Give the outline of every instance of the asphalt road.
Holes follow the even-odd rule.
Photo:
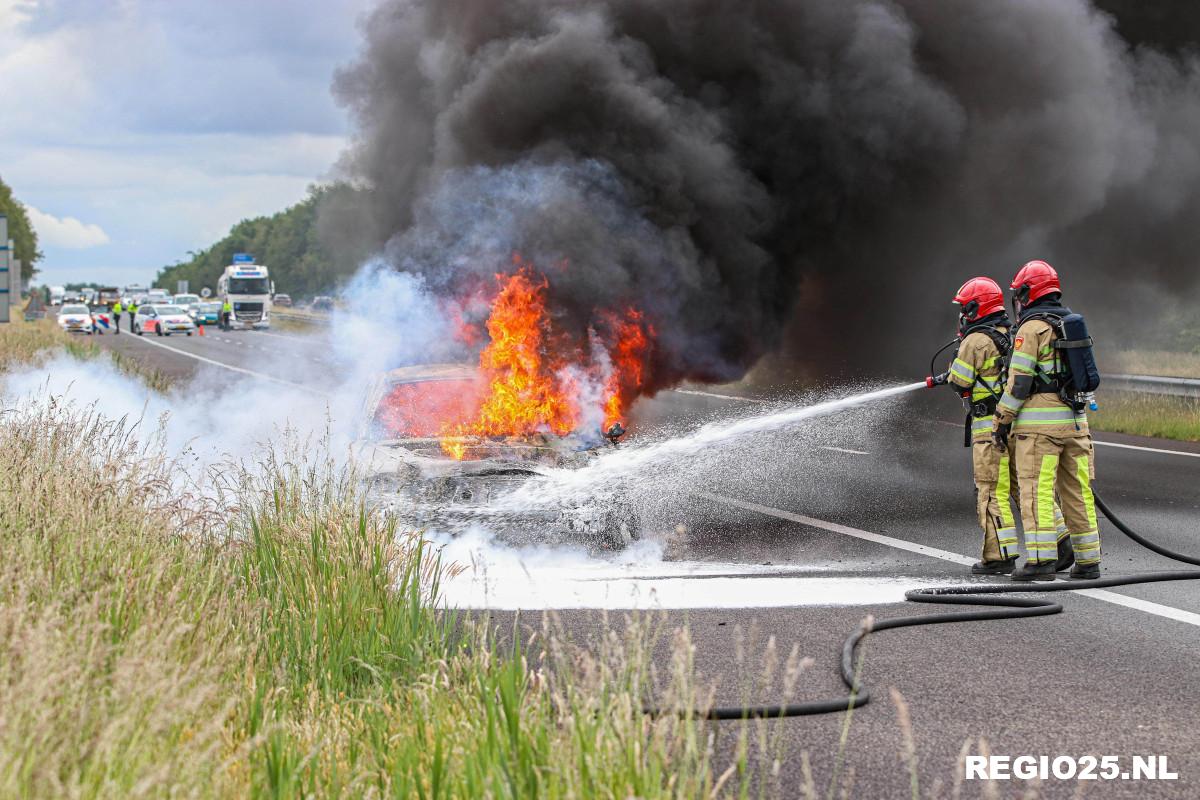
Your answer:
[[[968,451],[962,447],[958,405],[950,393],[920,392],[693,457],[646,477],[643,487],[648,529],[666,541],[664,571],[673,561],[716,565],[741,576],[731,589],[709,574],[694,579],[714,601],[662,612],[668,628],[687,622],[695,643],[695,663],[722,704],[779,699],[778,680],[766,688],[756,685],[770,637],[785,654],[795,644],[816,662],[801,676],[796,701],[841,696],[836,664],[844,638],[869,614],[882,618],[940,610],[894,601],[904,586],[967,581],[961,559],[978,557]],[[1059,593],[1066,612],[1052,617],[887,631],[871,637],[866,645],[862,681],[874,691],[874,702],[855,712],[847,729],[845,714],[772,722],[768,729],[786,755],[777,779],[785,796],[800,796],[802,752],[808,752],[817,788],[823,795],[841,748],[844,772],[853,772],[854,797],[911,797],[910,777],[902,759],[903,729],[887,689],[896,688],[909,704],[922,797],[938,786],[949,797],[965,742],[978,752],[980,736],[994,755],[1119,756],[1126,770],[1133,756],[1165,756],[1179,779],[1168,781],[965,782],[962,797],[1021,796],[1033,786],[1045,797],[1200,797],[1200,596],[1194,583],[1166,583],[1095,594]],[[1097,488],[1130,525],[1173,549],[1200,554],[1200,446],[1103,434],[1097,436]],[[272,332],[211,333],[204,337],[103,336],[100,341],[176,377],[228,381],[231,368],[257,373],[298,391],[325,391],[324,375],[337,366],[324,339]],[[704,389],[665,393],[639,406],[635,421],[643,432],[688,431],[707,419],[771,407]],[[1105,574],[1187,568],[1145,551],[1102,521]],[[585,642],[624,622],[624,616],[591,609],[562,609],[555,615],[569,636]],[[722,723],[716,745],[720,758],[731,758],[739,723]],[[749,608],[715,601],[718,591],[745,591]],[[873,582],[892,587],[885,602],[870,601]],[[495,611],[500,626],[511,626],[512,611]],[[652,590],[653,574],[636,578]],[[527,612],[519,624],[537,625]]]

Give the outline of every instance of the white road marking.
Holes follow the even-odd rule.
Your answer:
[[[818,449],[821,449],[857,455],[870,455],[869,451],[865,451],[831,446],[822,446]]]
[[[1155,453],[1188,457],[1200,458],[1200,453],[1132,445],[1120,443],[1101,441],[1093,438],[1093,443],[1097,445],[1136,450]]]
[[[252,376],[264,380],[287,386],[320,396],[331,397],[328,393],[306,386],[240,367],[231,365],[211,359],[144,337],[136,337],[141,341],[147,344],[169,350],[178,354],[212,365],[232,371]]]
[[[695,492],[696,496],[727,505],[833,532],[958,564],[967,565],[974,563],[972,558],[955,553],[880,534],[874,533],[725,496],[706,492]],[[1130,597],[1102,589],[1081,589],[1073,592],[1095,599],[1193,625],[1200,626],[1200,614],[1157,603]]]
[[[1200,453],[1160,448],[1149,447],[1112,442],[1102,441],[1093,437],[1093,443],[1097,445],[1127,449],[1170,455],[1198,458],[1200,458]],[[963,423],[952,422],[941,420],[934,420],[939,424],[946,425],[962,429]]]

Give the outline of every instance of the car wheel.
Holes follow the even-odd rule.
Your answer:
[[[143,331],[142,331],[139,326],[135,331],[138,336],[142,336],[143,335]]]
[[[164,335],[162,330],[160,326],[155,326],[156,335],[160,336]]]
[[[188,331],[186,335],[189,337],[190,337],[194,334],[190,331]]]

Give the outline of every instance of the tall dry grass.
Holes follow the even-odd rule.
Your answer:
[[[675,659],[661,674],[652,668],[652,626],[634,624],[589,651],[570,646],[548,626],[528,644],[499,644],[487,628],[439,607],[439,583],[447,570],[423,542],[366,509],[353,473],[318,459],[279,456],[252,470],[224,467],[225,494],[208,498],[180,496],[181,466],[164,453],[145,457],[155,440],[132,443],[138,432],[89,410],[53,400],[0,413],[0,796],[41,797],[191,796],[544,797],[690,797],[735,795],[752,780],[745,754],[716,771],[709,729],[695,720],[641,714],[646,699],[661,692],[671,705],[692,709],[706,700],[695,684],[686,635],[674,644]]]

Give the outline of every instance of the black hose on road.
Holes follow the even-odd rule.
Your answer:
[[[651,707],[644,709],[645,713],[656,716],[671,714],[714,720],[737,720],[751,718],[778,718],[842,712],[866,705],[870,700],[870,693],[856,678],[855,658],[858,646],[870,634],[878,631],[927,625],[1031,617],[1057,614],[1063,611],[1063,605],[1046,598],[1004,596],[1018,594],[1061,592],[1169,581],[1200,580],[1200,570],[1174,570],[1139,573],[1123,577],[1047,582],[968,585],[910,590],[904,595],[909,602],[972,606],[990,606],[995,610],[952,612],[891,618],[865,625],[844,641],[840,667],[842,681],[850,692],[846,697],[830,700],[781,705],[713,707],[701,713]],[[1200,567],[1200,558],[1179,553],[1157,544],[1134,532],[1115,515],[1097,494],[1095,503],[1112,524],[1135,542],[1164,557]]]

